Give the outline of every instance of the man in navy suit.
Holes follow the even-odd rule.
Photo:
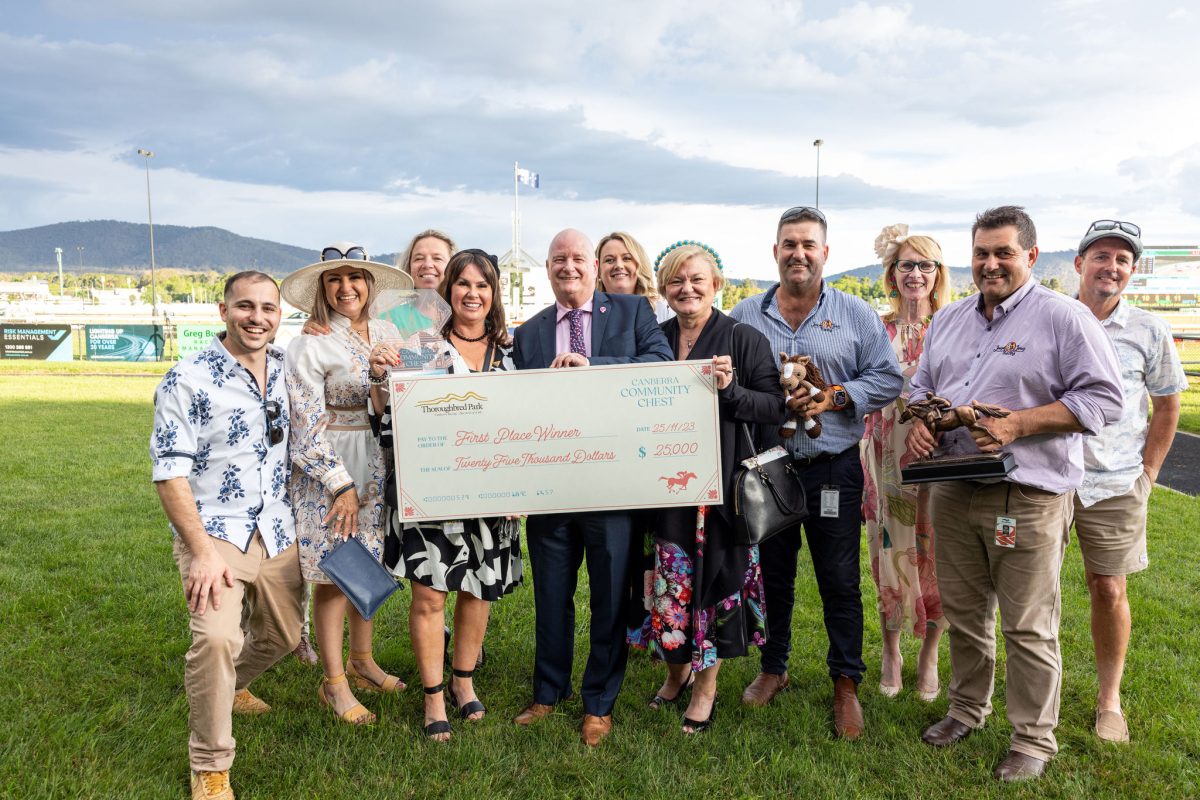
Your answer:
[[[586,555],[590,590],[590,652],[582,680],[581,692],[584,706],[583,742],[596,747],[611,731],[611,712],[623,681],[627,654],[625,622],[626,577],[632,537],[632,522],[627,512],[598,512],[594,513],[533,515],[527,521],[527,539],[535,590],[536,638],[533,702],[513,720],[519,725],[529,725],[553,712],[554,705],[570,696],[574,633],[574,599],[578,569]],[[513,359],[518,369],[555,368],[672,360],[673,353],[649,305],[643,297],[596,292],[597,264],[591,241],[578,230],[568,229],[556,234],[548,250],[547,269],[556,302],[516,329]]]

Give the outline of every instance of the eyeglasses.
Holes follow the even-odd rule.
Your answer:
[[[1133,223],[1115,220],[1098,220],[1090,224],[1088,232],[1095,231],[1106,231],[1119,230],[1129,234],[1135,237],[1140,237],[1141,233],[1140,227]]]
[[[781,225],[788,222],[806,219],[816,220],[827,227],[827,222],[826,218],[822,212],[815,208],[806,206],[797,206],[786,210],[781,216],[779,222]]]
[[[283,440],[285,435],[285,429],[281,416],[282,410],[279,401],[269,401],[263,404],[266,415],[267,432],[272,446],[280,444]]]
[[[369,261],[368,253],[361,246],[353,246],[344,252],[336,247],[331,246],[324,248],[321,252],[321,261],[329,261],[343,259]]]
[[[901,273],[910,273],[917,269],[923,273],[933,273],[942,265],[938,262],[933,260],[914,261],[906,260],[896,262],[894,270]]]

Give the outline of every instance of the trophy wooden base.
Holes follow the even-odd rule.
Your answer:
[[[1002,452],[997,454],[984,454],[969,456],[957,456],[930,458],[912,462],[901,471],[902,484],[910,484],[958,480],[974,480],[1004,477],[1015,468],[1015,460],[1010,453]]]

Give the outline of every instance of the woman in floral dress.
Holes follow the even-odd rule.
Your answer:
[[[863,510],[873,577],[878,590],[878,603],[883,641],[880,692],[894,698],[902,688],[900,632],[907,629],[923,640],[918,663],[916,688],[919,698],[930,702],[939,696],[938,644],[945,625],[937,584],[927,484],[901,485],[900,469],[912,459],[904,444],[910,424],[898,420],[907,402],[909,382],[916,370],[931,315],[951,300],[949,273],[937,242],[928,236],[908,235],[907,225],[888,225],[876,240],[876,250],[884,266],[884,280],[892,310],[884,316],[885,326],[904,376],[904,387],[898,400],[867,417],[861,452],[865,480]]]
[[[734,542],[732,491],[728,491],[723,505],[664,509],[655,524],[655,567],[644,588],[646,614],[642,627],[631,632],[630,643],[636,646],[660,645],[669,674],[650,705],[655,708],[678,701],[689,684],[695,683],[683,720],[683,732],[690,734],[707,730],[714,716],[719,664],[723,659],[747,655],[749,645],[762,645],[767,641],[762,579],[757,547]],[[706,246],[690,243],[676,246],[663,255],[658,275],[659,286],[676,316],[661,325],[679,360],[703,359],[711,363],[717,386],[723,484],[730,487],[737,462],[754,454],[742,431],[742,423],[778,425],[784,414],[784,396],[767,338],[751,327],[737,324],[712,306],[723,281],[716,253]]]
[[[290,274],[281,284],[281,294],[291,305],[311,311],[313,320],[332,329],[329,336],[299,336],[289,345],[286,361],[292,428],[289,447],[293,464],[290,493],[295,515],[303,578],[315,584],[313,614],[324,677],[318,695],[344,721],[355,725],[372,723],[376,717],[357,701],[345,676],[349,672],[356,688],[386,692],[400,691],[404,684],[378,667],[372,655],[372,623],[364,619],[318,566],[321,560],[344,540],[353,534],[377,559],[382,557],[384,529],[382,489],[388,463],[369,426],[368,362],[373,342],[399,338],[394,324],[369,318],[369,305],[375,293],[387,289],[412,289],[410,277],[394,267],[369,261],[362,247],[340,242],[322,250],[321,261]],[[343,662],[342,641],[346,617],[350,626],[350,660]]]

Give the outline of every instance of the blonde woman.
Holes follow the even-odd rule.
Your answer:
[[[908,225],[898,224],[885,227],[874,244],[884,266],[883,280],[891,309],[882,319],[903,374],[904,386],[898,400],[867,417],[861,451],[864,474],[863,516],[866,526],[872,574],[877,587],[882,640],[880,693],[893,698],[902,688],[901,630],[909,630],[923,641],[918,661],[916,691],[921,700],[932,701],[939,697],[938,645],[945,623],[937,584],[928,485],[901,485],[900,468],[912,458],[904,443],[911,423],[901,423],[898,418],[908,400],[909,383],[916,370],[926,332],[933,313],[951,301],[950,277],[939,244],[929,236],[908,234]]]
[[[375,716],[358,702],[346,678],[349,673],[358,688],[392,693],[406,687],[399,679],[384,672],[373,660],[371,622],[363,618],[319,567],[320,560],[349,536],[355,536],[378,559],[382,557],[384,532],[383,486],[388,460],[371,431],[368,418],[369,389],[368,368],[373,346],[399,335],[393,323],[369,318],[369,307],[374,294],[385,289],[412,289],[410,277],[394,267],[370,261],[363,247],[341,241],[322,250],[320,261],[287,276],[280,286],[282,296],[295,307],[310,310],[313,323],[332,330],[329,336],[300,336],[292,341],[286,355],[286,376],[291,412],[290,454],[293,465],[290,486],[303,578],[315,584],[313,614],[324,675],[318,696],[344,722],[356,725],[373,723]],[[347,617],[350,629],[350,659],[343,662],[342,639]]]
[[[602,291],[615,294],[631,294],[645,297],[655,312],[657,321],[662,323],[674,315],[666,301],[660,296],[650,262],[643,247],[631,234],[617,231],[602,238],[596,248],[598,267],[597,288]]]
[[[762,577],[757,546],[738,545],[734,540],[733,494],[728,491],[724,505],[664,509],[658,512],[653,535],[654,568],[644,581],[644,625],[630,633],[630,642],[636,646],[659,645],[669,672],[650,705],[655,709],[681,701],[687,687],[693,690],[681,722],[684,734],[698,734],[710,728],[715,715],[718,670],[723,659],[747,655],[749,645],[763,645],[766,640]],[[718,391],[721,465],[724,486],[730,487],[737,462],[754,454],[742,431],[741,423],[777,426],[784,416],[784,396],[778,385],[778,373],[767,337],[748,325],[739,325],[713,306],[723,282],[719,259],[712,247],[691,241],[678,243],[663,253],[658,271],[658,286],[677,316],[660,325],[678,360],[710,360]]]

